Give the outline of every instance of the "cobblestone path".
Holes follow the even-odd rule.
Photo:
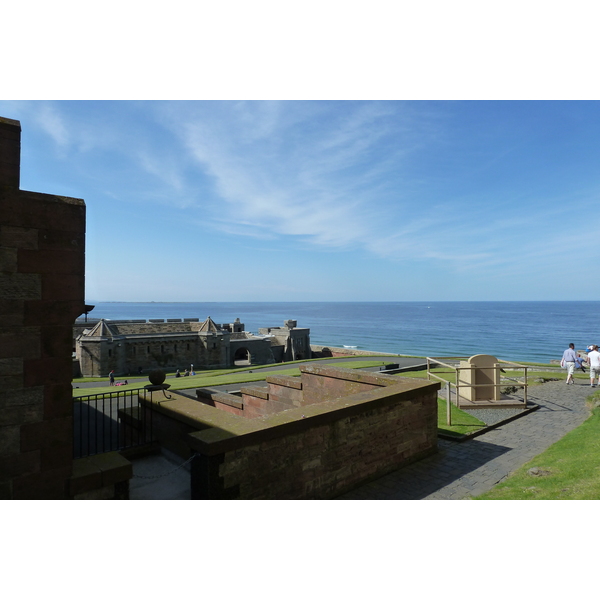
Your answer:
[[[405,499],[409,500],[426,499],[466,499],[486,492],[516,469],[546,449],[584,421],[590,415],[585,400],[595,390],[584,384],[567,385],[562,381],[546,383],[529,389],[528,398],[531,402],[539,405],[540,409],[463,443],[442,440],[438,440],[438,453],[353,490],[337,499]]]

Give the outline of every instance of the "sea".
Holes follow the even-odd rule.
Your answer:
[[[258,328],[280,326],[288,319],[297,321],[297,326],[310,329],[311,344],[405,355],[440,357],[471,356],[477,354],[491,354],[502,360],[546,363],[553,359],[559,359],[571,341],[579,350],[591,344],[600,344],[595,315],[599,314],[600,301],[460,302],[238,302],[142,302],[90,302],[95,306],[88,319],[139,319],[198,318],[202,321],[210,316],[216,323],[231,323],[238,317],[247,331],[258,333]]]

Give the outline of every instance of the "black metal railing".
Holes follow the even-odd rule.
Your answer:
[[[143,388],[122,391],[113,391],[74,398],[73,428],[74,458],[80,458],[117,450],[122,450],[145,445],[152,442],[152,403],[142,404],[139,397],[146,398],[147,390]]]

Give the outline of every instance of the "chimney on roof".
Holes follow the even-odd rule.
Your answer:
[[[19,189],[20,183],[20,156],[21,134],[21,126],[19,121],[14,120],[3,117],[0,117],[0,186],[6,186]]]

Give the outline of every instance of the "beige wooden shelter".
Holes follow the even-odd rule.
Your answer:
[[[446,393],[449,409],[450,401],[459,408],[474,408],[527,407],[527,366],[512,362],[500,360],[491,355],[481,354],[468,357],[427,357],[427,378],[443,382],[446,387]],[[502,390],[510,387],[523,389],[523,395],[503,394]],[[509,376],[506,372],[516,372],[516,375]],[[524,372],[521,377],[520,371]]]

